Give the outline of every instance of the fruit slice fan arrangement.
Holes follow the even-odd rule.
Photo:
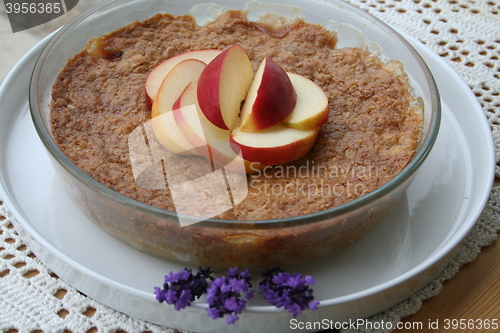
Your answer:
[[[250,60],[241,46],[234,45],[222,51],[209,49],[186,52],[163,62],[152,70],[146,81],[146,98],[152,112],[154,134],[160,143],[174,154],[203,156],[215,164],[237,172],[244,169],[237,167],[244,164],[246,174],[257,172],[267,166],[283,164],[301,158],[312,148],[320,128],[328,119],[328,100],[322,89],[312,81],[302,76],[286,72],[270,58],[264,58],[254,76]]]

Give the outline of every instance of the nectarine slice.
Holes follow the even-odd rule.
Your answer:
[[[230,142],[237,144],[240,149],[242,157],[246,160],[259,163],[265,165],[277,165],[286,163],[300,158],[307,154],[313,145],[319,132],[319,128],[308,130],[300,130],[285,126],[281,123],[270,128],[256,132],[245,132],[237,128],[233,130],[230,138]]]
[[[199,78],[197,92],[199,105],[202,111],[210,122],[221,129],[228,130],[237,126],[242,102],[245,99],[253,79],[253,70],[249,59],[242,47],[236,44],[225,50],[209,63]]]
[[[196,50],[183,53],[170,58],[164,61],[154,68],[149,74],[146,80],[145,87],[146,93],[146,97],[150,103],[155,99],[159,89],[163,81],[170,71],[180,62],[184,60],[190,59],[194,59],[199,60],[207,64],[223,51],[219,50],[213,49],[205,49],[203,50]]]
[[[174,109],[172,113],[177,124],[184,136],[197,151],[203,156],[219,167],[223,167],[234,172],[243,173],[257,173],[265,167],[257,163],[252,163],[243,159],[233,150],[229,141],[230,134],[230,130],[224,130],[212,124],[205,116],[198,106],[196,84],[192,83],[188,85],[174,105]]]
[[[265,58],[256,73],[241,112],[241,119],[240,130],[252,132],[262,130],[273,126],[281,122],[287,118],[293,110],[296,103],[296,95],[294,87],[287,73],[277,64],[270,58]]]
[[[287,126],[299,129],[312,129],[316,127],[320,127],[328,121],[329,109],[328,99],[324,91],[314,82],[303,76],[292,73],[288,73],[297,94],[297,100],[294,108],[289,116],[282,122]]]
[[[160,114],[172,111],[173,105],[190,82],[196,82],[207,65],[200,60],[192,59],[187,59],[176,64],[165,78],[160,87],[158,94],[153,102],[152,114],[152,118]]]

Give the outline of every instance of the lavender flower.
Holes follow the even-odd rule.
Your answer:
[[[302,313],[302,310],[307,309],[316,310],[319,303],[318,301],[314,301],[313,291],[309,286],[314,285],[316,281],[311,276],[307,276],[303,278],[301,274],[290,274],[275,266],[273,269],[264,271],[263,275],[264,279],[259,284],[260,290],[260,294],[262,294],[265,300],[279,308],[283,307],[295,317]]]
[[[164,301],[169,304],[173,304],[176,310],[178,311],[190,305],[190,302],[202,296],[207,290],[208,284],[207,279],[213,280],[211,273],[210,268],[200,268],[194,276],[190,268],[186,268],[176,273],[170,272],[164,279],[163,290],[159,287],[155,287],[156,299],[161,303]]]
[[[214,319],[226,317],[226,323],[231,324],[239,319],[238,315],[242,313],[249,299],[253,298],[253,293],[251,281],[251,274],[246,270],[240,272],[236,267],[228,269],[227,275],[215,279],[211,276],[212,272],[208,268],[200,268],[194,276],[190,268],[186,268],[176,273],[171,272],[165,276],[163,288],[155,287],[156,298],[160,303],[165,302],[173,305],[177,311],[189,306],[194,300],[206,293],[208,306],[207,315]],[[314,300],[313,290],[309,287],[317,282],[310,276],[303,277],[299,274],[290,274],[277,267],[270,270],[265,270],[263,274],[264,279],[259,284],[260,292],[267,301],[279,308],[283,307],[296,317],[306,309],[316,310],[319,302]],[[209,287],[208,279],[212,281]]]
[[[215,279],[211,284],[207,291],[207,300],[209,308],[207,308],[207,314],[214,319],[221,318],[227,315],[226,322],[231,324],[238,320],[238,316],[246,306],[247,300],[252,298],[254,290],[249,289],[253,286],[250,282],[251,278],[251,274],[246,270],[239,273],[237,268],[230,268],[227,273],[227,277],[223,276]],[[241,298],[243,293],[246,299]]]

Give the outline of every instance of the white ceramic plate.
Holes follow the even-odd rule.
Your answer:
[[[301,322],[329,320],[342,322],[371,315],[383,310],[410,296],[434,278],[453,257],[458,246],[472,226],[486,203],[494,176],[494,155],[491,134],[482,110],[471,91],[455,72],[437,56],[412,38],[407,37],[427,62],[437,81],[442,98],[443,117],[439,135],[433,150],[399,205],[374,231],[355,244],[341,252],[310,264],[289,268],[293,272],[313,275],[318,280],[314,288],[316,298],[322,303],[316,312],[307,311],[297,319]],[[60,277],[85,294],[130,316],[171,327],[193,331],[214,332],[237,331],[260,332],[281,332],[295,328],[289,324],[292,316],[288,313],[265,304],[256,297],[235,325],[227,326],[224,320],[213,320],[207,317],[203,300],[178,313],[169,305],[156,303],[152,287],[161,285],[165,274],[181,267],[140,253],[108,235],[86,218],[64,192],[62,181],[56,174],[31,122],[27,100],[30,75],[37,57],[47,40],[44,40],[27,54],[12,71],[0,89],[0,196],[16,219],[16,228],[35,255]],[[258,284],[261,277],[255,276],[254,285]]]

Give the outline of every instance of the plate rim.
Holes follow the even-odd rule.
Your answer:
[[[378,293],[396,286],[410,279],[440,261],[462,242],[473,227],[477,219],[483,210],[489,197],[492,188],[488,188],[483,194],[482,198],[474,198],[479,202],[470,208],[475,210],[470,219],[475,221],[467,223],[467,228],[460,228],[459,236],[454,236],[435,253],[432,262],[426,259],[408,271],[378,285],[346,295],[321,301],[320,307],[329,307],[361,299]],[[29,221],[26,221],[22,213],[18,211],[17,206],[11,199],[4,187],[3,181],[0,185],[0,198],[5,204],[8,211],[14,218],[16,229],[22,228],[20,235],[23,240],[32,245],[38,245],[63,263],[113,288],[119,288],[124,292],[148,300],[154,300],[154,295],[138,290],[123,283],[115,281],[92,270],[67,256],[51,244],[47,242],[45,238],[33,228]],[[470,89],[459,75],[445,62],[415,38],[405,33],[397,31],[406,39],[420,52],[425,51],[426,55],[432,57],[432,61],[438,61],[447,73],[455,78],[455,83],[460,85],[465,92],[469,100],[475,105],[474,112],[484,115],[484,111]],[[16,74],[21,71],[23,66],[33,60],[33,56],[37,59],[37,55],[45,46],[54,33],[52,33],[41,41],[25,54],[7,76],[0,87],[0,103],[4,98],[5,92],[9,83],[17,79]],[[491,175],[491,185],[493,185],[495,174],[495,153],[492,137],[488,144],[490,152],[488,155],[491,160],[488,169],[486,173]],[[283,310],[267,306],[249,306],[246,311],[256,313],[282,312]],[[491,132],[485,116],[484,120],[478,119],[485,133]],[[193,307],[205,308],[207,304],[194,302]],[[42,261],[46,266],[50,268],[48,264]]]

